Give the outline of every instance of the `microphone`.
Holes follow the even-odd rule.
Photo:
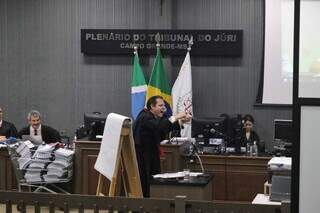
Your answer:
[[[184,156],[192,156],[197,149],[196,144],[196,139],[194,138],[174,138],[173,141],[182,142],[184,142],[180,145],[179,150],[180,154]]]
[[[202,161],[199,155],[199,151],[197,146],[196,143],[196,138],[187,138],[185,142],[179,147],[179,151],[181,155],[187,157],[191,157],[196,156],[197,160],[198,159],[201,169],[202,173],[204,173],[204,169]]]
[[[208,131],[213,134],[217,132],[214,128],[212,128]]]

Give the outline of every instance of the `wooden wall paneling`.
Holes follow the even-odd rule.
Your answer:
[[[182,164],[182,160],[181,156],[179,152],[179,146],[177,145],[162,145],[161,148],[163,154],[160,158],[161,168],[161,172],[176,172],[178,171],[183,169],[181,168],[180,168]]]
[[[75,193],[96,195],[96,189],[98,181],[98,172],[94,169],[94,165],[99,152],[101,142],[91,141],[77,141],[75,145],[75,175],[74,179],[75,185],[74,189]],[[107,193],[108,187],[109,180],[104,181],[107,185],[104,186],[105,191],[102,192]]]
[[[227,196],[227,200],[236,201],[248,201],[253,200],[257,193],[263,193],[263,185],[267,179],[267,163],[271,158],[253,157],[246,157],[244,156],[240,157],[234,156],[226,158],[226,172],[227,190],[226,188]]]
[[[6,148],[1,148],[0,151],[0,190],[17,190],[17,183],[14,171],[12,166],[10,157]]]

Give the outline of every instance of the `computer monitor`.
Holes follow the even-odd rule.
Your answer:
[[[94,112],[92,113],[84,113],[84,126],[87,132],[88,138],[90,140],[101,140],[101,137],[100,139],[95,136],[99,135],[103,135],[104,128],[107,115],[99,112]]]
[[[293,131],[292,120],[288,120],[276,119],[274,121],[274,140],[275,142],[279,142],[292,143],[292,142],[294,135]]]
[[[231,115],[230,118],[228,132],[229,137],[228,142],[228,147],[232,147],[235,148],[235,152],[241,153],[241,147],[245,146],[243,139],[243,130],[244,132],[243,118],[241,114],[237,114],[235,115]]]
[[[226,117],[216,117],[212,118],[193,118],[192,121],[192,137],[199,138],[203,138],[205,144],[208,144],[209,138],[224,138],[226,132],[227,126],[227,121]]]

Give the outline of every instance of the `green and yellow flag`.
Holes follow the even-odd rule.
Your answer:
[[[162,59],[160,48],[157,48],[157,53],[153,68],[148,86],[147,91],[146,102],[151,97],[157,95],[159,95],[163,97],[166,105],[167,110],[166,113],[167,117],[172,115],[172,105],[171,88],[165,71]]]

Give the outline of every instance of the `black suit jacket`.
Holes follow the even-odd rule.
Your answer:
[[[133,135],[135,144],[137,160],[139,169],[141,183],[144,197],[150,197],[150,180],[154,174],[160,173],[160,167],[159,144],[168,134],[175,126],[179,126],[177,121],[174,125],[165,117],[161,118],[157,118],[148,110],[142,110],[135,121],[133,127]]]
[[[56,142],[61,141],[61,138],[59,132],[53,128],[49,126],[41,125],[41,132],[42,140],[46,143],[52,143]],[[30,135],[30,126],[26,126],[19,131],[18,136],[20,138],[22,138],[22,135]]]
[[[0,134],[1,136],[5,136],[6,138],[13,137],[17,137],[18,135],[18,133],[16,127],[11,123],[6,121],[2,121],[2,124],[0,128]]]
[[[250,133],[250,135],[249,139],[246,138],[246,134],[245,130],[243,130],[242,135],[242,140],[244,144],[244,145],[248,143],[252,143],[252,145],[255,140],[257,143],[261,140],[260,139],[258,135],[255,131],[252,130]]]

